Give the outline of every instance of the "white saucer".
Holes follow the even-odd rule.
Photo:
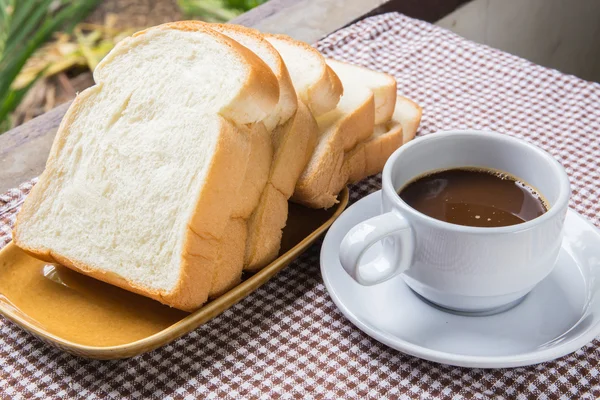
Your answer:
[[[325,285],[333,300],[345,316],[362,331],[379,341],[402,352],[431,361],[458,366],[482,368],[495,368],[525,366],[555,359],[575,351],[594,339],[600,331],[600,232],[588,221],[572,210],[568,211],[564,228],[565,236],[558,262],[553,272],[530,292],[520,304],[505,312],[490,316],[461,316],[440,310],[422,300],[405,284],[402,277],[398,276],[381,284],[368,287],[359,285],[346,274],[339,262],[339,246],[346,232],[358,223],[380,213],[380,191],[362,199],[346,210],[329,229],[321,249],[321,270]],[[375,244],[364,257],[367,262],[378,254],[381,245]]]

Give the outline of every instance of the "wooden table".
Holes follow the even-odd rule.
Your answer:
[[[272,0],[238,17],[231,22],[256,28],[262,31],[287,34],[297,39],[311,43],[355,21],[368,16],[393,11],[397,11],[413,17],[433,22],[448,14],[467,0]],[[0,136],[0,194],[38,175],[43,171],[49,151],[60,122],[70,103],[65,103],[47,113],[1,135]]]

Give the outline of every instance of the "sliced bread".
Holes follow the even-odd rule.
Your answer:
[[[230,24],[209,24],[210,28],[233,39],[253,52],[265,62],[271,69],[278,81],[279,85],[279,100],[276,107],[272,111],[263,121],[268,131],[272,131],[275,127],[284,123],[295,113],[297,105],[297,95],[293,85],[287,68],[279,53],[262,35],[260,31],[242,26]]]
[[[287,69],[277,50],[265,39],[259,31],[241,26],[228,24],[206,24],[209,28],[227,36],[241,44],[259,56],[271,69],[278,80],[280,92],[279,101],[277,105],[263,121],[264,125],[252,127],[252,138],[250,160],[249,164],[253,167],[247,170],[239,195],[240,201],[228,224],[224,238],[220,241],[218,254],[213,280],[213,285],[208,297],[215,297],[224,293],[240,281],[244,265],[244,257],[251,242],[248,238],[248,228],[253,232],[258,230],[263,231],[263,227],[257,225],[257,218],[248,219],[255,213],[261,213],[255,208],[261,204],[263,191],[269,190],[264,187],[269,179],[273,155],[273,145],[281,142],[280,129],[273,130],[287,121],[295,114],[298,101],[297,96]],[[278,214],[279,219],[283,218],[284,225],[287,218],[287,211],[284,215]],[[297,139],[301,141],[302,137],[298,131]],[[305,151],[302,149],[294,149],[294,151]]]
[[[255,270],[266,265],[276,257],[279,250],[282,231],[287,219],[287,200],[291,195],[299,175],[306,165],[306,153],[313,153],[317,132],[314,120],[304,103],[299,105],[300,109],[296,111],[299,101],[284,62],[275,48],[256,31],[248,28],[226,24],[208,24],[210,28],[228,36],[254,52],[270,67],[279,81],[280,97],[278,105],[264,121],[265,125],[271,133],[274,156],[267,155],[266,143],[259,144],[260,151],[253,151],[253,155],[263,153],[250,159],[253,166],[253,175],[244,177],[245,185],[253,185],[253,198],[256,193],[256,202],[245,201],[246,207],[231,218],[230,229],[236,231],[235,235],[230,232],[223,241],[221,247],[223,251],[216,269],[211,296],[217,296],[239,281],[244,263],[240,263],[239,250],[244,250],[246,257],[245,265],[247,270]],[[245,251],[240,243],[247,237],[247,243]],[[242,232],[242,226],[247,226],[248,232]],[[248,191],[242,188],[242,196]],[[252,215],[247,223],[243,222]],[[270,183],[265,187],[266,180]],[[266,175],[262,175],[266,168]]]
[[[246,169],[237,197],[237,203],[233,210],[232,215],[225,229],[225,233],[219,241],[218,253],[214,269],[212,286],[209,295],[211,299],[224,293],[240,281],[244,264],[244,258],[246,253],[249,223],[253,226],[252,220],[247,220],[257,212],[257,206],[262,203],[262,198],[269,176],[272,158],[272,147],[271,136],[261,122],[245,129],[243,133],[250,138],[250,152],[248,164],[250,167]]]
[[[391,154],[403,144],[411,140],[415,137],[421,117],[422,111],[418,105],[406,97],[398,96],[392,118],[389,122],[377,125],[372,136],[366,141],[359,144],[345,156],[345,168],[348,172],[348,179],[350,183],[355,183],[367,177],[381,172],[387,160]]]
[[[276,258],[279,251],[283,229],[287,221],[288,207],[287,202],[293,192],[299,177],[310,159],[317,142],[318,127],[313,115],[321,115],[335,108],[343,92],[343,88],[339,79],[319,52],[307,44],[283,35],[264,34],[265,39],[269,41],[280,54],[288,68],[294,87],[299,98],[297,111],[287,123],[278,126],[273,132],[274,157],[269,179],[258,206],[249,221],[248,237],[244,265],[245,270],[255,271],[263,267]]]
[[[375,109],[373,92],[353,80],[349,81],[343,80],[344,93],[335,109],[317,118],[319,133],[317,145],[305,169],[302,173],[297,183],[292,197],[292,201],[314,208],[328,208],[337,203],[337,196],[347,182],[348,176],[344,164],[345,153],[350,150],[373,134]]]
[[[296,91],[301,100],[307,105],[313,116],[317,117],[335,108],[344,90],[339,78],[331,68],[327,66],[325,59],[318,51],[306,43],[295,40],[285,35],[264,34],[265,39],[269,41],[278,51],[286,64]]]
[[[174,23],[146,30],[120,42],[101,63],[95,73],[96,85],[86,90],[75,99],[61,123],[44,172],[23,205],[12,236],[16,244],[32,254],[184,310],[193,310],[205,302],[211,289],[220,241],[226,232],[238,201],[251,150],[250,138],[234,124],[255,123],[265,118],[278,103],[278,82],[270,69],[253,53],[229,38],[194,23]]]
[[[334,71],[342,81],[346,82],[353,81],[358,82],[371,90],[374,94],[375,108],[375,125],[382,124],[391,120],[394,111],[397,93],[397,85],[394,77],[384,73],[371,70],[367,68],[334,60],[328,58],[327,63]]]
[[[269,181],[263,192],[258,206],[250,218],[244,268],[253,271],[263,267],[276,258],[279,251],[283,228],[286,224],[288,212],[288,200],[292,195],[297,181],[308,161],[307,155],[313,152],[316,142],[318,130],[317,124],[310,112],[303,102],[299,101],[296,113],[284,124],[277,127],[273,133],[273,139],[274,155],[270,170]]]
[[[403,96],[398,96],[396,103],[393,119],[397,121],[402,125],[403,135],[403,144],[415,138],[422,116],[422,108],[415,102],[410,99]]]

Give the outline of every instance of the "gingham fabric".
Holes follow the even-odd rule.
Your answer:
[[[427,362],[393,350],[362,333],[346,320],[331,301],[323,285],[319,270],[319,242],[262,288],[228,311],[186,336],[156,351],[126,360],[108,362],[80,359],[48,346],[4,320],[0,320],[0,390],[4,397],[163,398],[423,398],[464,399],[595,398],[600,395],[600,342],[596,340],[573,354],[552,362],[525,368],[489,370],[459,368]],[[419,135],[426,135],[442,129],[463,128],[490,129],[523,138],[549,151],[566,167],[573,184],[572,207],[599,226],[600,156],[600,86],[538,66],[517,57],[471,42],[440,28],[394,13],[369,18],[325,38],[316,45],[328,57],[349,61],[393,74],[398,80],[399,92],[417,101],[425,109]],[[9,240],[9,231],[19,204],[32,186],[30,182],[0,198],[0,247]],[[353,202],[380,187],[380,177],[372,177],[351,188]]]

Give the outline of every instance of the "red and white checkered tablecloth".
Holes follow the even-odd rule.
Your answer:
[[[362,333],[342,316],[330,299],[323,285],[319,270],[319,242],[270,282],[236,306],[193,332],[158,350],[131,359],[118,361],[96,361],[77,358],[44,344],[5,320],[0,318],[0,393],[7,398],[59,397],[112,398],[319,398],[502,398],[506,399],[555,398],[595,398],[600,396],[600,341],[596,340],[573,354],[555,361],[525,368],[490,370],[457,368],[424,361],[391,349]],[[442,129],[464,128],[489,129],[520,137],[545,149],[562,162],[571,178],[573,193],[570,206],[600,226],[600,85],[536,65],[517,57],[469,41],[443,29],[396,13],[367,18],[318,42],[317,46],[325,55],[393,74],[398,81],[399,92],[417,101],[425,109],[419,135],[426,135]],[[0,197],[0,247],[7,243],[18,204],[31,188],[31,182]],[[352,187],[352,201],[380,188],[380,177],[372,177]]]

